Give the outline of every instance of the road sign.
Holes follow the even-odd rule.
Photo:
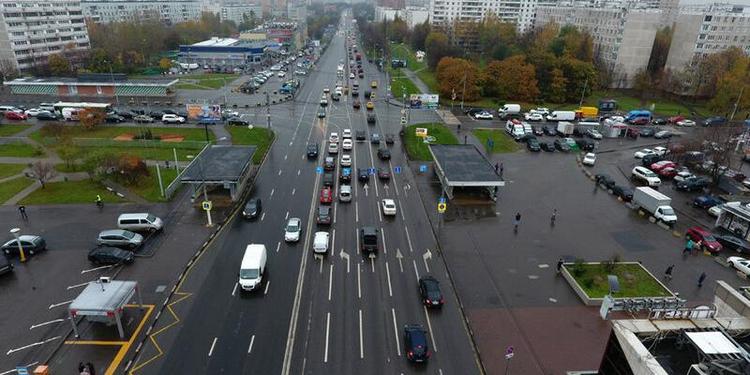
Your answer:
[[[401,122],[400,120],[401,125],[403,125],[407,124],[407,121],[405,117],[401,117]]]
[[[446,201],[445,197],[441,197],[443,196],[439,197],[438,203],[446,203]]]
[[[202,204],[202,208],[206,211],[210,211],[212,207],[212,202],[210,201],[203,201]]]
[[[17,366],[16,369],[17,374],[20,375],[29,375],[29,372],[28,367],[24,366]]]
[[[316,168],[316,173],[318,174],[322,174],[323,172],[323,167],[319,166],[317,167]]]
[[[394,166],[394,173],[396,174],[400,174],[401,172],[401,168],[400,166],[396,166],[395,168]]]
[[[439,203],[437,207],[438,207],[438,212],[442,214],[443,213],[446,211],[447,207],[448,206],[444,203]]]

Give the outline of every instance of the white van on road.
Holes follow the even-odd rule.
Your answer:
[[[252,291],[259,288],[262,282],[263,276],[265,274],[267,255],[266,247],[262,244],[249,244],[246,248],[242,261],[239,273],[239,278],[238,282],[242,290],[247,291]]]

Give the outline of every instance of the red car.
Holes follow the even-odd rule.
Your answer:
[[[696,247],[699,244],[701,250],[706,251],[713,253],[717,253],[722,250],[722,246],[716,239],[711,232],[696,226],[695,226],[688,229],[685,235],[686,239],[692,239],[696,243]]]
[[[325,187],[321,190],[320,197],[320,203],[325,204],[331,204],[333,199],[332,196],[332,192],[330,187]]]
[[[674,162],[666,160],[662,160],[652,164],[649,168],[650,169],[654,172],[658,173],[661,170],[667,168],[675,168],[678,166]]]
[[[677,115],[677,116],[670,117],[668,120],[669,123],[674,124],[675,124],[686,119],[685,117],[681,115]]]
[[[634,125],[644,125],[648,124],[650,120],[648,118],[644,117],[640,117],[631,121],[630,123]]]
[[[678,170],[672,167],[667,167],[662,169],[657,172],[656,173],[661,177],[670,179],[675,177],[677,175],[678,171]]]
[[[12,111],[9,111],[5,112],[5,118],[9,120],[25,120],[28,118],[26,114]]]

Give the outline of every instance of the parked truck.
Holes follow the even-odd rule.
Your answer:
[[[675,224],[677,220],[676,214],[673,208],[670,206],[671,202],[671,198],[650,187],[637,187],[633,195],[632,204],[638,209],[642,209],[648,212],[657,220],[665,223],[671,226]]]
[[[502,119],[507,119],[512,117],[516,117],[521,115],[521,106],[518,104],[506,104],[498,109],[498,116]]]
[[[518,139],[526,134],[523,125],[520,121],[516,120],[506,120],[506,132],[515,139]]]
[[[547,116],[547,121],[574,121],[576,118],[576,112],[574,111],[553,111],[552,113]]]
[[[562,135],[569,136],[573,134],[575,130],[575,126],[573,123],[565,121],[560,121],[558,124],[557,128],[557,132]]]

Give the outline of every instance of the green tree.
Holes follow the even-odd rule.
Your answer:
[[[65,163],[66,167],[71,168],[74,163],[78,158],[80,154],[80,149],[70,142],[65,142],[56,148],[56,152],[63,161]]]
[[[70,62],[64,57],[60,54],[53,54],[48,56],[48,63],[51,74],[55,76],[67,76],[71,74],[71,69]]]
[[[423,23],[416,25],[413,29],[410,36],[410,44],[415,51],[419,50],[424,51],[425,49],[425,42],[427,37],[431,30],[431,27],[428,20]]]
[[[171,60],[165,57],[162,57],[159,62],[159,66],[163,71],[167,71],[168,70],[172,67],[172,63]]]
[[[388,29],[387,29],[389,40],[397,43],[401,43],[409,40],[409,30],[406,21],[397,16],[393,21],[387,23]]]
[[[494,13],[490,13],[483,19],[478,28],[478,36],[480,49],[491,58],[501,60],[509,56],[515,51],[517,34],[515,25],[500,20]]]
[[[452,56],[454,52],[453,48],[450,44],[447,35],[441,32],[435,31],[431,31],[428,35],[425,41],[425,49],[428,65],[432,68],[436,67],[438,63],[443,57]]]
[[[480,98],[480,86],[481,78],[479,69],[476,63],[465,59],[449,57],[444,57],[439,62],[436,69],[436,77],[439,84],[439,93],[445,97],[450,97],[455,90],[457,97],[467,101],[474,101]]]
[[[709,102],[709,108],[716,113],[727,114],[731,114],[735,109],[735,105],[737,105],[736,112],[741,113],[750,109],[750,57],[741,57],[734,62],[730,69],[717,80],[715,95]]]
[[[565,96],[566,94],[567,81],[563,74],[562,70],[555,68],[551,70],[550,79],[549,89],[547,91],[547,99],[554,103],[564,103],[566,98]]]
[[[596,87],[596,72],[593,66],[593,63],[581,61],[570,56],[566,56],[559,60],[559,67],[562,71],[568,83],[566,90],[566,101],[571,102],[578,102],[583,94],[584,97],[590,95],[592,87]]]

